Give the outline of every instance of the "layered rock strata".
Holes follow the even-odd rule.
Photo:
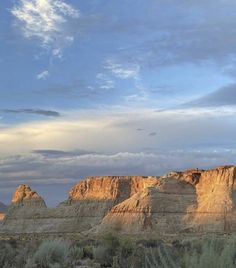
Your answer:
[[[71,189],[68,199],[52,209],[47,208],[43,199],[27,185],[22,185],[17,188],[5,218],[0,227],[0,232],[11,233],[82,233],[86,231],[98,233],[110,231],[115,231],[129,234],[152,233],[158,235],[183,233],[218,232],[236,232],[236,166],[224,166],[209,170],[192,169],[182,172],[171,172],[161,177],[123,176],[90,177],[80,182]]]
[[[232,166],[226,166],[206,171],[197,169],[184,172],[172,172],[160,178],[160,184],[154,187],[148,188],[140,192],[114,207],[111,210],[104,218],[97,230],[101,231],[114,230],[131,233],[150,232],[171,234],[181,232],[232,232],[236,230],[236,212],[235,208],[236,202],[236,167]]]
[[[44,201],[40,197],[27,186],[20,186],[16,191],[12,199],[12,203],[9,209],[1,230],[8,232],[26,233],[35,232],[61,233],[80,232],[87,230],[98,224],[113,206],[126,199],[148,186],[155,185],[159,182],[157,177],[127,176],[122,177],[114,176],[105,177],[90,177],[80,182],[73,187],[70,192],[67,200],[61,203],[55,208],[51,209],[47,208]],[[18,189],[24,189],[23,193]],[[29,191],[25,189],[30,189]]]

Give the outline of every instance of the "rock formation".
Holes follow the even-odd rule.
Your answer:
[[[108,176],[104,177],[89,177],[76,185],[72,189],[69,194],[69,200],[115,200],[117,203],[126,199],[141,190],[149,186],[152,186],[158,184],[158,177],[154,177],[148,176],[150,177],[138,176]]]
[[[37,194],[37,192],[31,190],[31,188],[27,185],[23,184],[18,187],[13,195],[11,203],[3,220],[1,231],[4,232],[23,233],[28,231],[32,232],[36,232],[36,231],[41,229],[41,225],[36,220],[39,215],[44,215],[45,209],[47,208],[45,203],[42,197]]]
[[[144,234],[149,233],[159,235],[180,233],[212,232],[231,232],[236,231],[236,166],[225,166],[210,170],[193,169],[182,172],[171,172],[161,177],[122,176],[90,177],[80,182],[71,189],[68,199],[52,209],[47,208],[43,199],[26,185],[20,185],[13,196],[12,202],[0,229],[1,232],[12,233],[78,233],[82,232],[99,233],[113,230],[124,233],[133,234]]]
[[[34,191],[32,191],[30,187],[27,185],[23,184],[18,187],[13,195],[12,200],[11,207],[27,206],[45,207],[46,205],[42,197],[38,195],[38,193]]]
[[[174,233],[185,230],[189,227],[187,223],[184,219],[188,213],[190,213],[196,203],[196,193],[193,185],[183,180],[183,177],[174,177],[172,173],[170,178],[167,176],[160,179],[159,185],[146,188],[119,204],[113,207],[107,215],[103,218],[101,225],[97,227],[97,231],[105,231],[112,230],[131,233],[149,232],[162,233]]]
[[[158,184],[158,177],[125,176],[121,177],[115,176],[108,176],[104,177],[89,177],[75,185],[70,191],[68,200],[61,203],[54,211],[54,215],[65,215],[64,219],[62,219],[58,230],[68,230],[71,232],[78,230],[82,231],[87,230],[97,225],[113,206],[132,196],[134,194],[148,186],[150,186]]]
[[[9,209],[2,228],[0,228],[6,232],[15,232],[19,233],[24,232],[57,232],[61,233],[68,232],[79,232],[87,230],[100,223],[102,219],[113,206],[126,199],[132,195],[148,186],[159,184],[157,177],[126,176],[122,177],[108,176],[110,177],[89,177],[75,185],[70,191],[68,199],[60,204],[56,208],[52,209],[47,208],[44,201],[37,193],[32,191],[27,185],[22,185],[18,187],[12,199],[12,203]]]
[[[196,232],[212,231],[219,232],[230,232],[236,230],[236,215],[235,211],[236,203],[236,167],[232,166],[226,166],[207,171],[201,170],[190,170],[183,172],[172,172],[160,178],[160,182],[157,186],[145,189],[128,199],[114,207],[111,210],[104,218],[97,230],[101,231],[110,230],[119,230],[123,232],[138,233],[148,230],[157,233],[161,233]]]

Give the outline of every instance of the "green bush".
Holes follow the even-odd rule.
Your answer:
[[[190,252],[186,252],[183,259],[183,267],[202,268],[231,268],[236,267],[236,239],[234,235],[229,238],[224,239],[218,238],[210,238],[204,240],[201,244],[201,249],[199,253],[196,249]]]
[[[89,245],[85,246],[83,248],[83,258],[86,258],[93,259],[93,247]]]
[[[35,264],[37,264],[40,268],[57,267],[63,267],[67,259],[69,252],[69,243],[65,241],[59,239],[57,240],[45,241],[41,243],[39,247],[35,253],[33,257]]]

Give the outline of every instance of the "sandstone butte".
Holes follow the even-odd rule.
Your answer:
[[[89,177],[81,181],[72,188],[66,201],[62,202],[55,208],[47,208],[43,199],[27,185],[19,186],[13,196],[11,204],[8,209],[5,217],[0,223],[0,232],[9,234],[30,233],[66,233],[99,234],[112,231],[128,234],[146,234],[169,235],[183,233],[195,234],[204,232],[229,233],[236,231],[236,166],[224,166],[209,170],[194,169],[181,172],[171,172],[162,177],[124,176]]]

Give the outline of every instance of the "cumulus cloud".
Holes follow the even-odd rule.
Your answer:
[[[68,4],[62,0],[21,0],[13,6],[11,12],[16,19],[20,23],[19,26],[24,37],[31,40],[32,39],[38,40],[41,46],[46,49],[50,51],[54,56],[60,57],[62,54],[62,49],[73,42],[74,38],[73,34],[69,27],[72,20],[79,18],[79,11]]]
[[[47,70],[45,70],[40,73],[36,75],[38,76],[36,76],[38,80],[45,79],[49,76],[49,71]]]

